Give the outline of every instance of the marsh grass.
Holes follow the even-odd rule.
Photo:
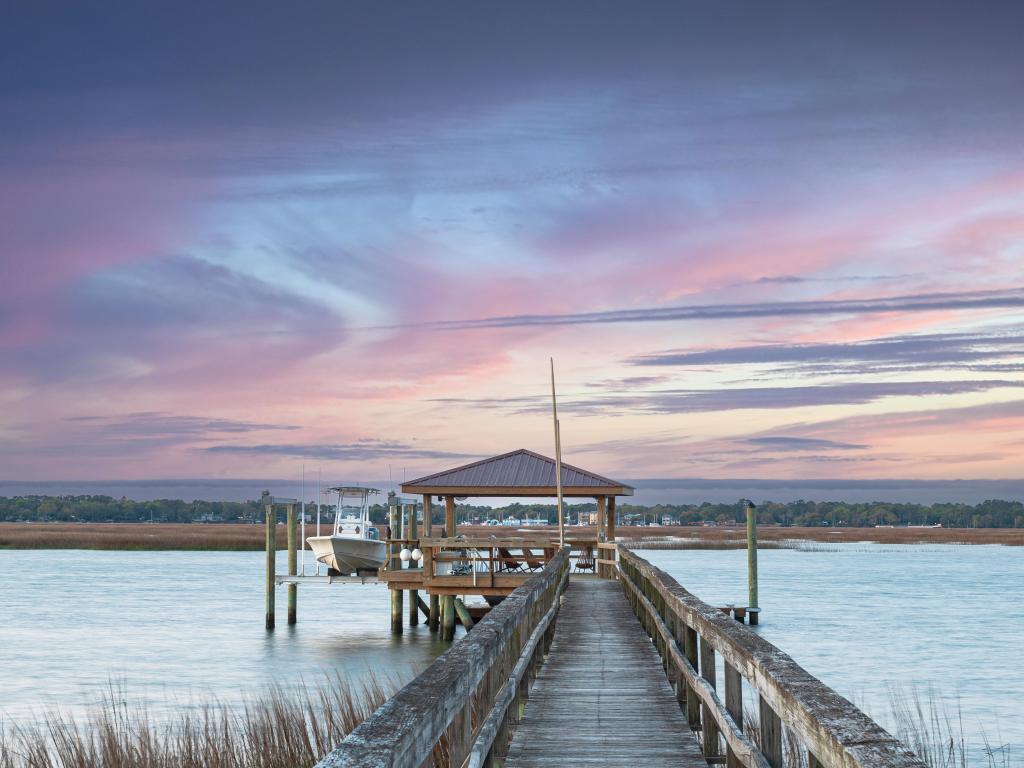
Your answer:
[[[265,525],[256,524],[82,523],[0,523],[0,548],[33,549],[82,549],[127,551],[140,550],[197,550],[240,551],[263,550],[265,546]],[[279,525],[276,532],[278,550],[285,548],[287,543],[286,526]],[[313,534],[307,525],[307,536]]]
[[[294,690],[272,687],[236,708],[213,701],[183,712],[171,722],[155,723],[145,710],[129,704],[123,692],[113,685],[98,706],[88,716],[78,719],[60,714],[49,715],[40,723],[13,726],[0,724],[0,768],[254,768],[308,768],[332,749],[356,726],[386,700],[395,685],[374,680],[355,686],[338,677],[323,683]]]

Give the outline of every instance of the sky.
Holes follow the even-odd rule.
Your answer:
[[[1022,4],[587,2],[22,3],[5,9],[0,36],[0,480],[297,477],[304,467],[338,479],[408,478],[521,447],[553,453],[548,358],[555,358],[564,460],[616,478],[921,479],[1020,478],[1024,448],[1024,61]]]

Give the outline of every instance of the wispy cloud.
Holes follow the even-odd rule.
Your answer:
[[[440,330],[462,330],[478,328],[506,328],[528,326],[547,326],[730,319],[919,312],[1024,307],[1024,287],[1008,290],[988,290],[940,293],[928,293],[872,298],[749,303],[745,304],[689,305],[627,309],[580,313],[501,316],[433,322],[425,325]]]
[[[293,425],[253,422],[221,418],[210,418],[198,416],[178,415],[160,412],[138,412],[115,417],[85,415],[68,417],[65,421],[86,426],[94,432],[109,436],[132,437],[159,437],[174,436],[203,437],[221,433],[242,433],[271,430],[294,430],[300,428]]]
[[[815,451],[838,450],[854,450],[867,449],[869,445],[840,442],[826,439],[771,435],[765,436],[748,438],[742,441],[750,445],[775,451]]]
[[[241,444],[222,444],[197,448],[200,452],[210,454],[233,454],[253,456],[281,456],[329,461],[364,461],[384,459],[456,459],[475,458],[468,454],[423,448],[407,443],[388,441],[367,440],[346,444],[295,444],[285,443]]]
[[[982,392],[1000,388],[1024,388],[1024,381],[1000,380],[964,380],[960,381],[921,381],[899,382],[868,381],[809,386],[739,387],[712,390],[678,389],[592,397],[569,397],[559,404],[560,410],[585,414],[619,415],[627,413],[692,413],[750,409],[781,409],[836,405],[864,404],[884,398],[901,396],[920,397]],[[514,398],[437,398],[431,402],[474,406],[520,413],[543,412],[550,406],[543,395]]]
[[[709,366],[786,364],[811,373],[839,372],[844,373],[862,371],[867,366],[886,366],[886,370],[917,370],[954,365],[958,367],[977,366],[990,371],[993,364],[1010,371],[1019,370],[1024,366],[1024,329],[1015,328],[1011,330],[971,333],[945,333],[896,336],[850,343],[815,343],[746,345],[715,349],[671,351],[634,357],[628,361],[636,366]]]

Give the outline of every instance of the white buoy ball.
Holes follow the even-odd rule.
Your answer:
[[[418,547],[411,552],[411,558],[416,561],[423,561],[423,553]]]
[[[400,552],[399,556],[400,556],[401,561],[406,562],[410,561],[411,553],[408,548],[403,548]]]

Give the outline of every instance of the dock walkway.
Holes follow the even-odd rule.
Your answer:
[[[632,611],[617,581],[572,578],[557,620],[550,655],[535,681],[522,718],[513,735],[505,765],[509,768],[539,768],[543,766],[647,766],[706,767],[699,744],[689,727],[663,670],[660,657]]]

